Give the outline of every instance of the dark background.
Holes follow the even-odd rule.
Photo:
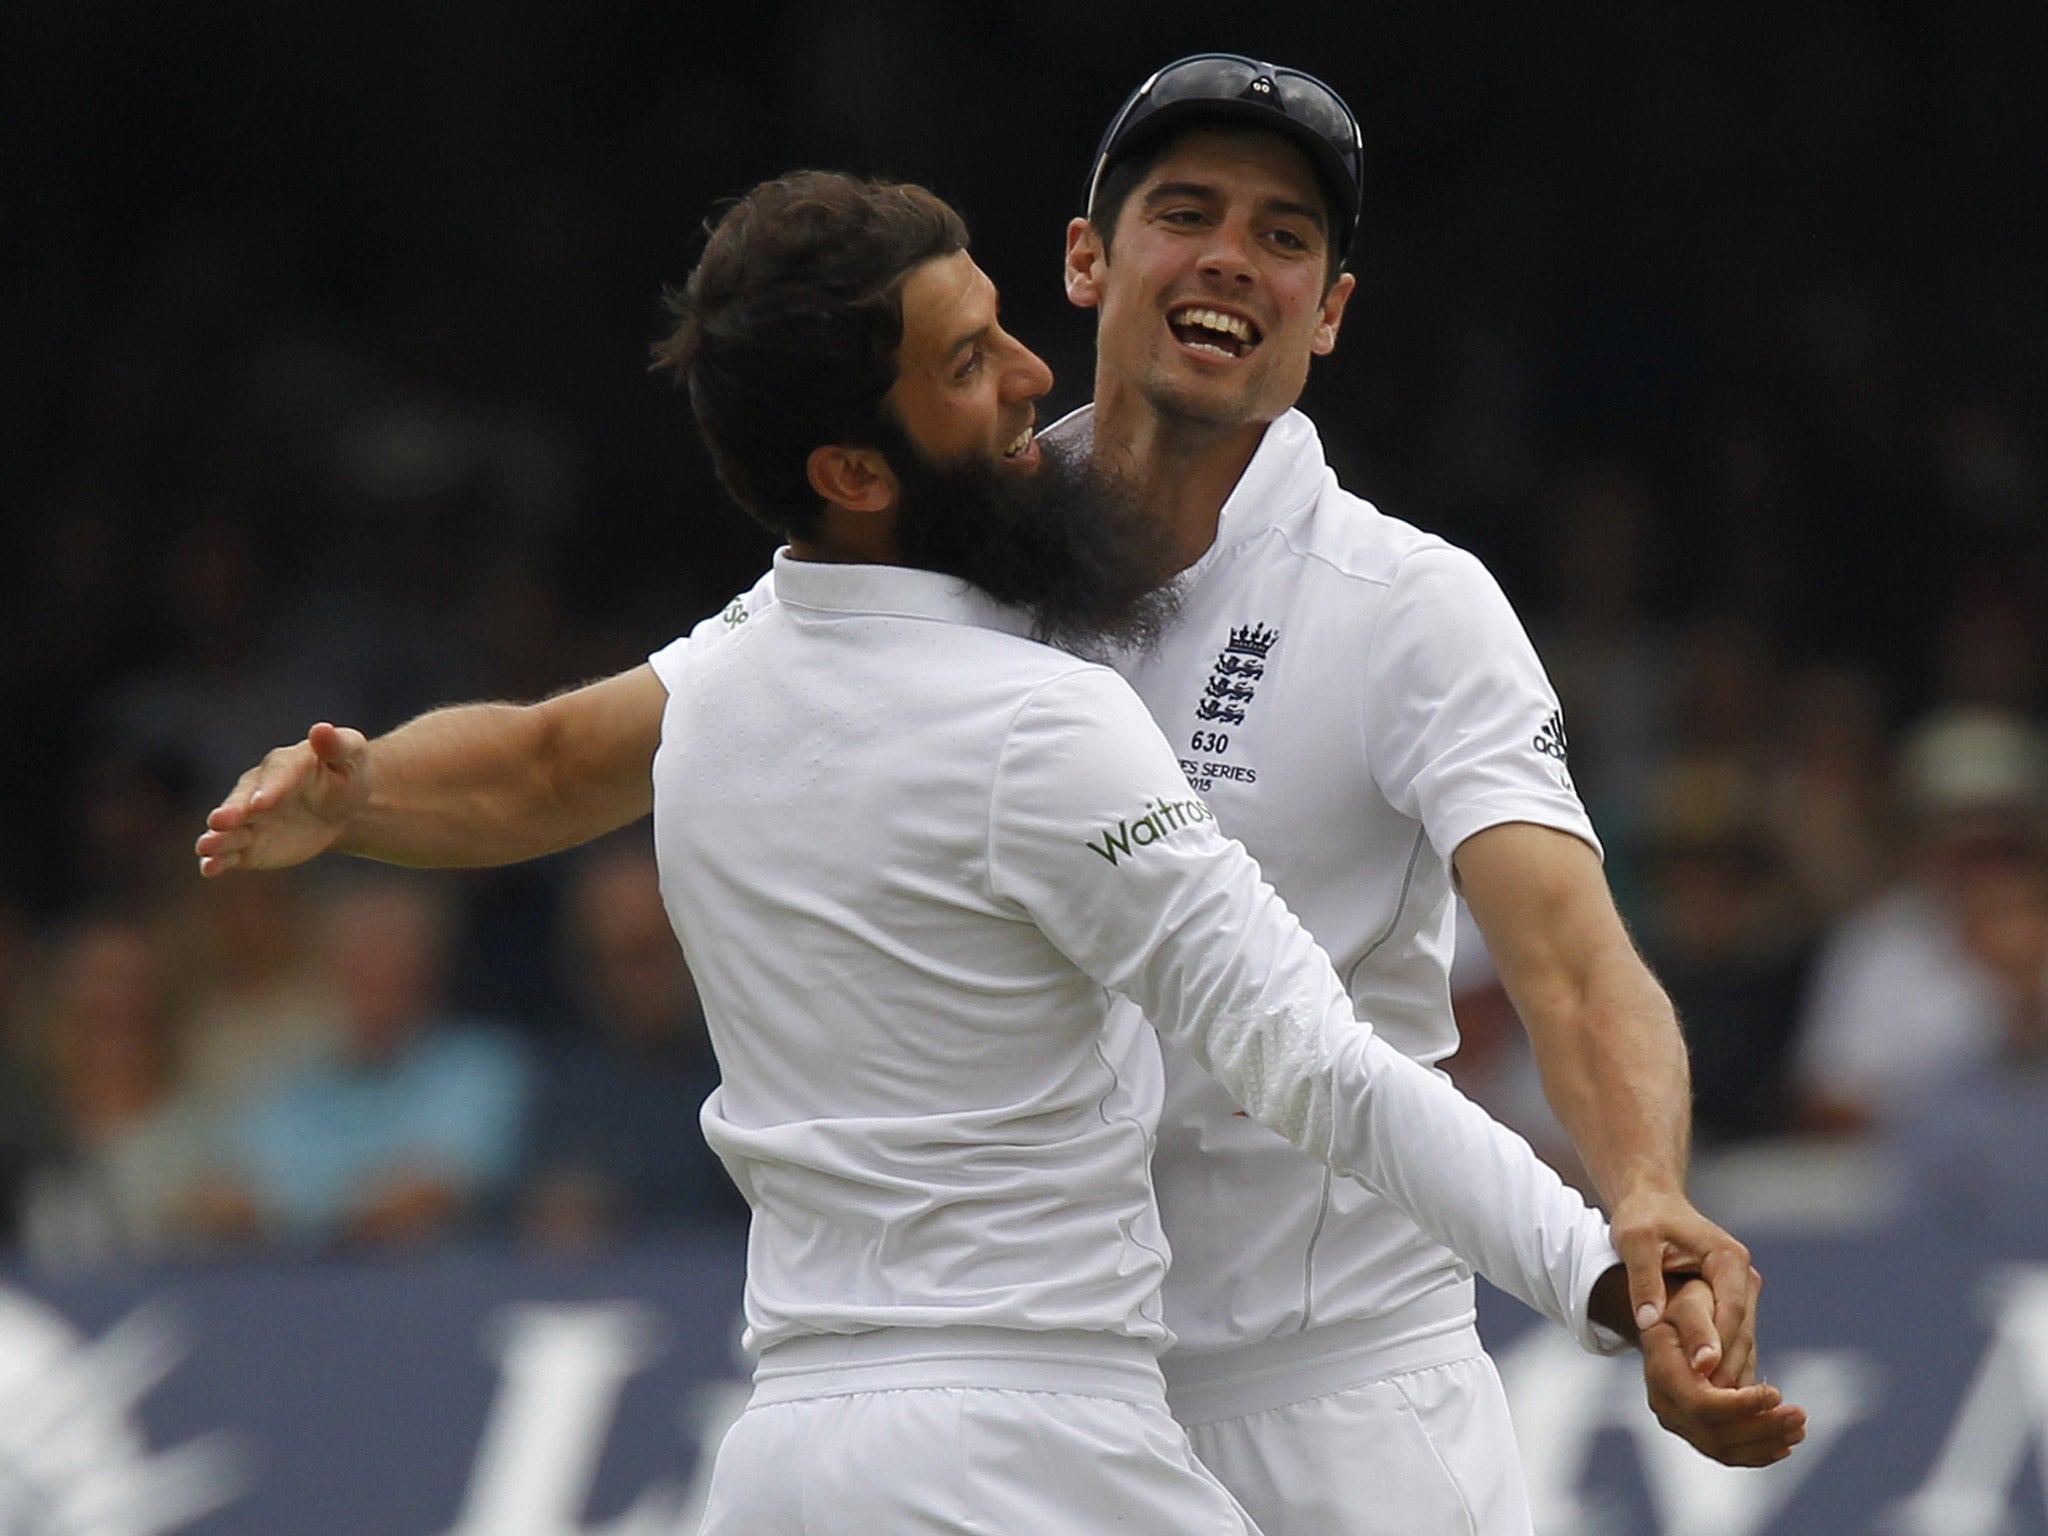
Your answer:
[[[1621,455],[1652,489],[1654,585],[1661,604],[1751,610],[1787,648],[1868,661],[1904,710],[1930,693],[1930,636],[1962,580],[2038,593],[2041,505],[1975,506],[1954,438],[1990,432],[2037,482],[2048,337],[2048,134],[2039,7],[1348,5],[1344,7],[535,3],[195,6],[89,2],[8,7],[4,346],[16,404],[5,413],[7,688],[49,714],[9,709],[11,838],[35,843],[53,782],[24,767],[22,731],[41,737],[123,669],[199,644],[160,569],[185,527],[211,518],[255,542],[266,609],[309,587],[426,585],[445,617],[505,563],[544,577],[574,631],[606,630],[591,660],[619,660],[670,635],[758,571],[765,549],[717,498],[678,400],[641,372],[661,285],[684,276],[707,208],[777,170],[816,164],[924,180],[962,205],[1017,330],[1056,366],[1059,408],[1085,398],[1091,326],[1058,293],[1060,242],[1103,122],[1145,71],[1184,51],[1225,46],[1320,72],[1358,107],[1371,179],[1350,325],[1306,401],[1349,482],[1384,506],[1477,548],[1537,613],[1561,599],[1547,564],[1545,497],[1587,457]],[[417,493],[377,494],[335,472],[333,440],[390,411],[451,415],[514,441]],[[1776,504],[1746,525],[1712,504],[1731,437],[1772,459]],[[118,607],[77,656],[35,624],[80,629],[79,604]]]
[[[708,210],[774,172],[810,164],[924,180],[962,206],[1015,329],[1060,376],[1047,418],[1086,399],[1093,325],[1060,295],[1061,246],[1104,122],[1142,76],[1182,52],[1226,47],[1318,72],[1357,105],[1369,183],[1348,324],[1304,401],[1348,486],[1478,552],[1500,575],[1552,667],[1572,729],[1573,771],[1597,819],[1624,910],[1655,938],[1637,865],[1660,763],[1709,760],[1767,780],[1803,726],[1874,784],[1901,727],[1938,705],[1991,704],[2039,721],[2048,608],[2048,138],[2041,6],[1385,4],[1309,7],[759,3],[141,4],[9,5],[0,42],[4,154],[0,574],[0,971],[78,913],[189,905],[192,836],[239,770],[321,717],[379,730],[450,698],[528,698],[633,664],[755,579],[769,546],[716,490],[678,395],[645,372],[663,287],[688,273]],[[462,886],[470,937],[457,1000],[527,1021],[552,1009],[550,876],[519,871]],[[1882,850],[1786,928],[1803,945],[1890,874]],[[1728,1037],[1734,1078],[1775,1079],[1792,1015],[1784,987],[1747,1012],[1769,1017],[1767,1057]],[[1782,1123],[1768,1104],[1743,1112],[1748,1132]]]

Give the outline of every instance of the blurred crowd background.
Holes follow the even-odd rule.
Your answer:
[[[50,1267],[264,1252],[317,1254],[477,1236],[575,1251],[635,1233],[745,1220],[695,1127],[714,1073],[690,981],[661,912],[644,828],[534,867],[428,876],[353,865],[202,883],[189,844],[240,771],[320,718],[383,730],[443,700],[529,697],[630,665],[752,582],[769,548],[717,493],[679,398],[644,372],[662,285],[683,278],[712,203],[800,163],[925,180],[963,207],[1015,330],[1055,364],[1058,410],[1086,400],[1093,326],[1060,297],[1058,259],[1101,125],[1151,67],[1203,47],[1253,52],[1327,77],[1360,111],[1369,171],[1358,297],[1305,402],[1351,489],[1480,553],[1516,600],[1563,695],[1574,770],[1632,928],[1676,999],[1693,1051],[1703,1172],[1774,1148],[1766,1183],[1852,1148],[1942,1220],[2048,1233],[2048,122],[2039,107],[2039,7],[1351,5],[1260,17],[1220,4],[1013,7],[767,0],[745,8],[574,0],[337,7],[26,0],[0,22],[7,410],[0,438],[0,1249]],[[1460,947],[1458,1080],[1567,1164],[1505,1000],[1475,941]]]

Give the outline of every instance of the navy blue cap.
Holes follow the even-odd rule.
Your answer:
[[[1111,165],[1193,120],[1235,119],[1280,133],[1304,151],[1332,197],[1340,227],[1332,233],[1340,256],[1350,251],[1362,208],[1362,143],[1357,121],[1346,103],[1330,86],[1310,75],[1235,54],[1205,52],[1166,65],[1141,84],[1112,119],[1097,151],[1086,194],[1085,212],[1092,219],[1103,178]]]

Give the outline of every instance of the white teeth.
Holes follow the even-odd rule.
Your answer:
[[[1029,447],[1035,435],[1034,428],[1027,427],[1003,449],[1004,457],[1016,457]]]
[[[1190,307],[1174,311],[1168,318],[1176,324],[1195,326],[1230,336],[1248,345],[1254,340],[1251,324],[1242,318],[1206,308]]]

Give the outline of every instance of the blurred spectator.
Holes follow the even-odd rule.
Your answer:
[[[31,1066],[26,1000],[35,947],[25,911],[14,899],[0,894],[0,1251],[18,1246],[26,1186],[31,1168],[53,1139],[44,1084]]]
[[[197,881],[187,868],[185,880],[192,893],[179,935],[181,956],[187,971],[177,1045],[179,1083],[218,1117],[231,1118],[254,1095],[282,1076],[337,1048],[346,1008],[337,981],[305,931],[304,872],[291,870],[229,880]]]
[[[582,1248],[617,1235],[704,1221],[744,1219],[745,1205],[700,1131],[698,1110],[719,1079],[694,985],[661,901],[653,852],[637,842],[606,844],[583,860],[567,896],[562,951],[580,1007],[582,1029],[553,1046],[536,1100],[524,1196],[524,1226],[537,1241],[554,1248]]]
[[[1667,723],[1663,748],[1695,757],[1705,755],[1756,768],[1775,747],[1770,735],[1778,722],[1781,681],[1780,667],[1769,640],[1751,620],[1732,614],[1715,614],[1694,622],[1683,638],[1672,690],[1679,702],[1678,716]]]
[[[2000,1041],[2002,1012],[1997,979],[1965,943],[1964,920],[1992,887],[2040,857],[2048,793],[2048,749],[2039,730],[2020,715],[1985,709],[1956,709],[1935,714],[1913,730],[1901,758],[1902,788],[1915,839],[1914,861],[1906,883],[1847,919],[1826,944],[1797,1045],[1797,1070],[1806,1127],[1819,1131],[1863,1131],[1880,1119],[1907,1112],[1940,1082],[1975,1069]]]
[[[1650,900],[1644,950],[1672,999],[1691,1053],[1696,1129],[1704,1144],[1775,1134],[1784,1128],[1788,1049],[1796,1022],[1809,954],[1806,931],[1782,856],[1763,822],[1761,785],[1745,765],[1726,758],[1699,756],[1668,763],[1653,782],[1646,814]]]
[[[2048,650],[2048,633],[2042,622],[2043,592],[2027,581],[2024,567],[1977,566],[1955,582],[1935,638],[1936,684],[1943,702],[2025,712],[2043,703],[2043,653]]]
[[[1788,679],[1784,726],[1767,770],[1764,809],[1774,840],[1783,853],[1806,911],[1819,923],[1830,924],[1877,893],[1891,877],[1890,758],[1880,692],[1868,676],[1847,668],[1814,666]]]
[[[1997,1053],[1959,1077],[1935,1087],[1906,1126],[1899,1143],[1908,1186],[1926,1219],[2018,1240],[2037,1252],[2048,1238],[2048,854],[2037,850],[1988,872],[1973,884],[1958,919],[1962,945],[1991,978],[2003,1028]]]
[[[1747,404],[1710,419],[1703,432],[1700,478],[1701,517],[1708,541],[1704,554],[1706,599],[1715,607],[1777,630],[1798,609],[1802,573],[1796,539],[1809,518],[1798,484],[1796,445],[1784,423]]]
[[[1570,735],[1572,772],[1597,824],[1607,833],[1629,826],[1667,725],[1664,706],[1673,661],[1655,531],[1664,518],[1646,478],[1632,465],[1618,460],[1582,464],[1563,487],[1553,529],[1547,534],[1553,601],[1547,621],[1532,626],[1540,653],[1561,699]]]
[[[69,786],[69,833],[63,850],[70,860],[70,910],[110,910],[141,918],[160,916],[191,895],[193,884],[192,830],[204,813],[187,763],[172,752],[96,752],[79,763]]]
[[[348,654],[332,646],[295,643],[276,620],[280,595],[270,574],[275,562],[269,525],[226,505],[204,506],[173,529],[159,572],[166,641],[149,668],[131,676],[100,701],[100,726],[120,751],[179,762],[210,805],[270,748],[300,737],[315,707],[335,719],[365,719],[362,701],[346,687],[334,657]]]
[[[447,944],[447,913],[426,886],[384,875],[332,897],[323,925],[328,958],[341,985],[346,1007],[339,1052],[286,1077],[252,1102],[235,1135],[241,1173],[266,1231],[295,1246],[401,1245],[444,1235],[486,1212],[505,1194],[515,1160],[528,1084],[528,1061],[518,1040],[501,1027],[441,1012],[440,985]]]
[[[247,1230],[232,1204],[215,1200],[218,1164],[214,1128],[192,1102],[174,1093],[171,1069],[170,1004],[163,966],[144,928],[130,919],[89,920],[57,947],[45,1041],[59,1144],[32,1176],[25,1209],[26,1249],[39,1262],[61,1265],[160,1258],[195,1248],[203,1235],[228,1236]]]

